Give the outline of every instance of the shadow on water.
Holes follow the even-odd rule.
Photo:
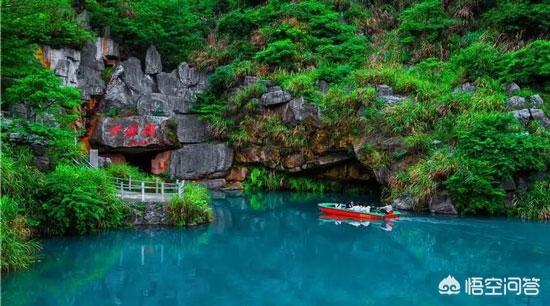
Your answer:
[[[380,305],[389,302],[393,305],[549,305],[550,284],[550,228],[545,224],[497,219],[455,218],[408,214],[393,222],[355,223],[349,220],[326,220],[315,207],[318,202],[377,201],[372,195],[353,197],[335,194],[321,195],[298,193],[268,192],[225,197],[214,201],[215,221],[211,224],[188,229],[162,228],[149,228],[109,232],[94,236],[57,238],[44,240],[43,260],[27,271],[7,274],[2,280],[2,299],[5,305],[245,305]],[[536,297],[514,296],[492,297],[485,296],[473,297],[462,293],[455,296],[441,296],[437,290],[438,283],[449,274],[462,282],[468,277],[536,277],[541,279],[540,295]]]

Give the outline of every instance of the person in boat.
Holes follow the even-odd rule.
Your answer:
[[[346,208],[349,208],[350,209],[354,207],[355,205],[356,204],[352,201],[347,203]]]
[[[393,212],[393,208],[391,204],[384,206],[378,208],[378,210],[379,210],[385,213],[385,214],[389,214]]]

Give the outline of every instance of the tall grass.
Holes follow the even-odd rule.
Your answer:
[[[186,183],[183,197],[175,196],[168,202],[168,215],[171,224],[178,226],[190,226],[205,223],[210,223],[213,219],[213,215],[211,198],[207,189],[206,188],[194,183]]]

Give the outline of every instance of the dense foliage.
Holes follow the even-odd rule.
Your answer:
[[[179,226],[189,226],[211,222],[213,217],[211,198],[207,189],[206,188],[194,183],[186,183],[185,186],[183,197],[175,196],[169,201],[168,208],[168,214],[170,222],[174,225]]]
[[[116,188],[105,172],[99,169],[91,169],[72,166],[60,165],[45,177],[45,199],[40,208],[42,210],[41,217],[42,230],[55,234],[74,233],[82,234],[121,226],[125,220],[126,207],[116,195]],[[69,184],[66,182],[74,182]]]

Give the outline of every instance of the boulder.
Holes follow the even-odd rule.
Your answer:
[[[541,109],[530,109],[524,108],[526,109],[516,110],[511,112],[515,118],[519,120],[522,124],[522,125],[526,125],[530,120],[538,121],[545,127],[550,127],[550,120]]]
[[[397,210],[413,210],[415,206],[414,204],[414,200],[412,198],[408,197],[401,197],[399,198],[393,199],[391,203],[392,207]]]
[[[466,82],[461,85],[454,88],[453,92],[465,92],[469,93],[474,92],[477,88],[475,85],[469,82]]]
[[[547,128],[550,127],[550,119],[547,117],[542,109],[529,109],[529,111],[531,115],[531,119],[537,121],[539,121],[543,126]]]
[[[161,57],[159,53],[154,45],[152,45],[147,49],[146,53],[145,62],[145,73],[148,74],[156,74],[162,72],[162,66]]]
[[[430,212],[438,214],[442,214],[457,215],[458,213],[452,202],[450,195],[448,191],[440,191],[433,195],[430,199],[428,203]]]
[[[207,77],[206,73],[200,71],[194,67],[190,66],[188,63],[184,62],[178,66],[177,70],[180,81],[184,86],[188,88],[193,87],[200,87],[200,89],[204,88],[207,81]]]
[[[88,100],[92,96],[101,95],[105,93],[105,83],[101,75],[101,72],[87,66],[80,66],[77,76],[78,78],[78,84],[81,91],[81,95],[84,100]]]
[[[278,86],[273,86],[268,89],[268,92],[263,94],[260,99],[260,104],[264,106],[269,106],[276,105],[288,102],[292,99],[292,97],[288,92],[284,91]]]
[[[105,109],[107,110],[113,108],[117,109],[128,110],[135,109],[136,105],[136,102],[133,98],[131,93],[122,79],[115,75],[121,74],[124,70],[123,66],[118,66],[115,71],[113,75],[114,76],[108,84],[106,90],[104,99]]]
[[[168,116],[172,116],[173,112],[174,106],[178,97],[173,96],[169,96],[158,93],[149,93],[138,95],[136,101],[138,115]]]
[[[117,149],[122,152],[122,149],[131,149],[135,152],[136,150],[163,149],[170,149],[178,145],[176,134],[176,124],[174,120],[168,117],[150,116],[131,116],[118,118],[107,117],[102,119],[97,125],[92,138],[92,142],[106,149]]]
[[[531,107],[536,108],[541,106],[544,102],[542,98],[539,94],[537,94],[530,96],[531,106]]]
[[[246,86],[251,85],[257,83],[259,79],[257,77],[251,76],[245,76],[244,79],[243,83],[245,87]]]
[[[204,142],[210,140],[211,136],[208,126],[207,122],[200,120],[197,115],[177,115],[177,134],[179,142],[183,144]]]
[[[154,81],[149,76],[144,74],[141,66],[141,62],[136,57],[131,57],[125,61],[121,63],[124,69],[121,77],[124,82],[133,94],[145,93],[149,93],[153,91]]]
[[[514,83],[511,83],[506,86],[506,90],[509,94],[513,94],[514,92],[519,91],[521,90],[518,84]]]
[[[198,144],[188,144],[177,150],[172,151],[172,155],[170,161],[170,166],[169,173],[172,178],[188,179],[217,178],[224,177],[232,165],[233,161],[233,150],[225,143],[200,143]]]
[[[304,98],[302,97],[292,99],[290,102],[289,102],[281,106],[281,109],[278,111],[281,113],[282,119],[285,124],[297,124],[309,118],[314,126],[320,126],[320,111],[316,104],[312,103],[305,103]]]
[[[392,105],[397,104],[405,100],[407,97],[399,95],[394,95],[392,87],[387,85],[378,85],[377,84],[376,89],[378,96],[378,98],[388,105]]]
[[[176,71],[169,73],[161,72],[156,75],[157,87],[160,93],[167,95],[173,95],[182,96],[186,95],[187,91],[183,85],[179,80]]]
[[[246,167],[240,166],[236,166],[231,168],[231,170],[227,176],[226,175],[226,180],[229,181],[236,181],[241,182],[245,180],[248,173],[248,169]]]
[[[380,96],[389,96],[393,95],[393,89],[392,87],[388,85],[383,84],[381,85],[377,85],[376,88],[377,94]]]
[[[506,106],[511,109],[522,109],[527,107],[526,103],[526,99],[523,97],[518,96],[515,96],[508,98],[505,103],[506,103]]]

